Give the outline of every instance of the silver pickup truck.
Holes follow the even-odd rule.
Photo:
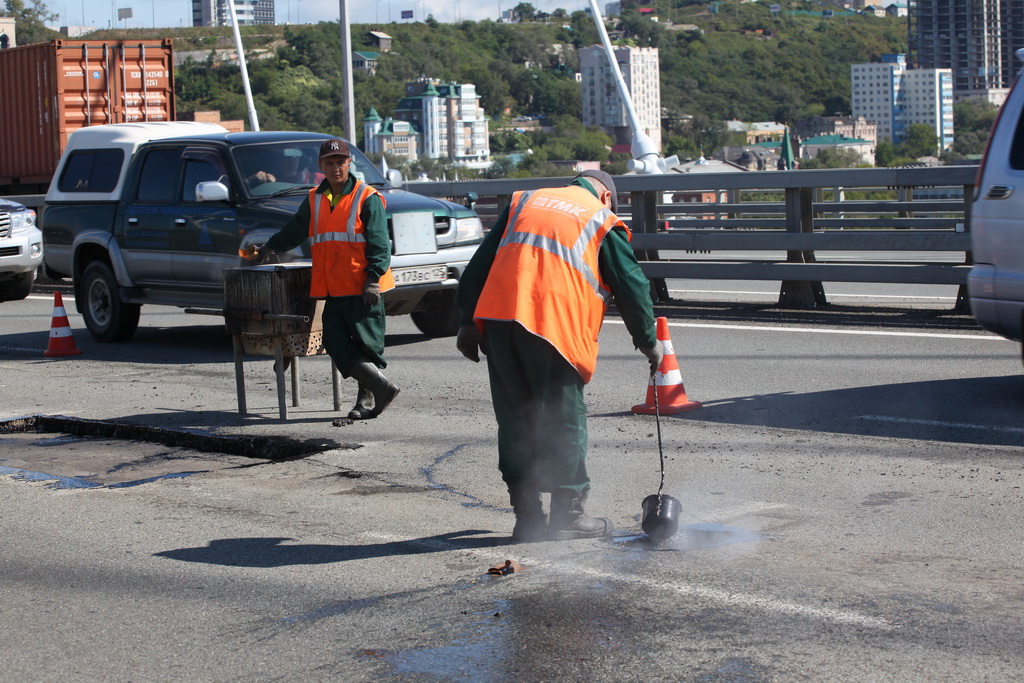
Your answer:
[[[123,341],[136,331],[142,304],[223,308],[223,270],[247,265],[239,250],[264,242],[290,219],[308,192],[321,178],[316,164],[319,146],[328,135],[303,132],[228,132],[216,124],[187,122],[102,125],[80,129],[71,136],[48,191],[41,218],[47,274],[73,278],[76,305],[93,337],[101,341]],[[384,295],[388,315],[410,314],[417,327],[430,337],[455,335],[459,320],[453,294],[464,269],[482,238],[482,223],[472,208],[396,189],[364,155],[352,145],[352,173],[381,191],[386,201],[393,250],[392,267],[397,287]],[[308,244],[282,256],[285,261],[309,260]]]

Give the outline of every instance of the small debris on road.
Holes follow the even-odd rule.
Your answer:
[[[488,569],[488,574],[503,576],[504,575],[516,573],[522,571],[522,566],[510,559],[506,559],[504,563],[500,563]]]

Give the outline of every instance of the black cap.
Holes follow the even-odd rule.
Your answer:
[[[332,156],[351,156],[348,143],[338,138],[333,138],[323,142],[320,148],[319,159]]]
[[[616,213],[618,209],[618,197],[614,181],[608,173],[600,170],[589,169],[579,173],[576,178],[588,177],[598,181],[611,193],[611,210]]]

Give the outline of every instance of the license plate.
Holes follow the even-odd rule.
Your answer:
[[[394,269],[392,272],[396,286],[445,281],[448,276],[448,271],[447,266],[429,266],[431,267],[409,268]]]

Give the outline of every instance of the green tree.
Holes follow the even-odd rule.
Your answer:
[[[897,156],[895,146],[890,140],[880,140],[876,142],[875,155],[875,163],[876,167],[889,167]]]
[[[56,21],[59,15],[51,11],[42,0],[32,0],[28,3],[23,0],[5,0],[5,13],[15,18],[16,39],[20,45],[42,42],[65,37],[59,33],[46,28],[45,24]]]
[[[934,128],[926,124],[912,124],[907,127],[905,138],[899,147],[904,155],[915,158],[935,155],[938,145],[938,140]]]
[[[576,49],[589,46],[600,42],[600,38],[591,16],[587,13],[580,11],[574,11],[570,18],[570,25],[571,39],[572,43]]]
[[[511,152],[524,151],[530,147],[532,143],[531,139],[526,133],[512,129],[504,129],[492,133],[490,139],[490,147],[492,154],[506,154]]]
[[[530,3],[526,2],[522,2],[513,7],[512,14],[515,19],[522,22],[531,22],[535,20],[537,15],[536,8]]]
[[[856,150],[845,148],[838,148],[834,149],[823,149],[812,159],[801,160],[798,165],[802,169],[824,169],[847,168],[856,168],[869,166]]]
[[[875,158],[875,167],[889,167],[904,166],[914,162],[914,158],[907,156],[902,145],[897,146],[888,140],[881,140],[876,143]]]
[[[958,156],[979,155],[983,153],[992,126],[998,112],[998,107],[990,103],[976,99],[968,99],[954,104],[954,124],[955,138],[951,151]]]

